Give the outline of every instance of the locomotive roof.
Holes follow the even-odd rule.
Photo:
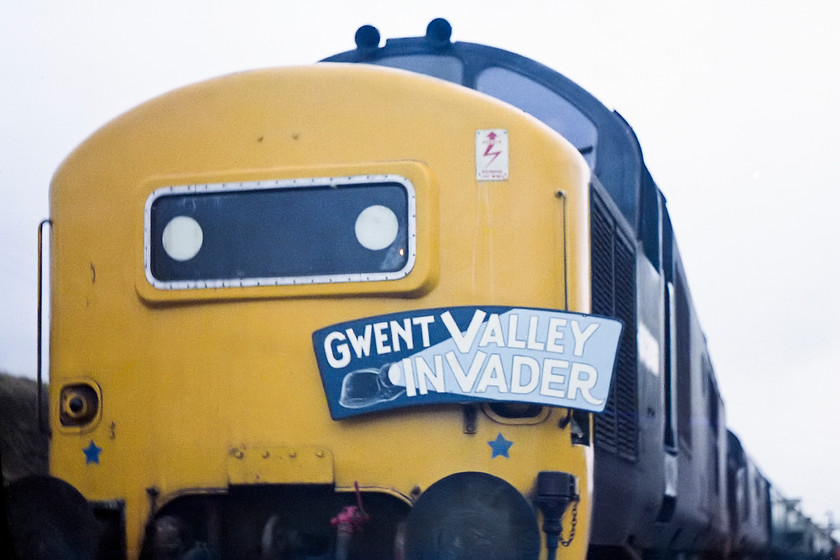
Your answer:
[[[562,74],[534,60],[499,48],[473,43],[451,41],[452,26],[445,19],[439,18],[429,22],[425,36],[387,39],[382,47],[379,31],[371,25],[360,26],[355,35],[356,48],[326,58],[321,62],[341,62],[364,63],[396,67],[433,76],[475,89],[506,101],[535,116],[568,138],[584,156],[598,179],[605,187],[633,229],[638,232],[641,220],[641,199],[644,182],[656,188],[644,164],[640,147],[632,128],[618,113],[609,109],[590,93]],[[546,95],[546,105],[540,106],[533,93]],[[486,78],[492,71],[498,73],[491,82]],[[525,87],[528,91],[518,96],[515,90]]]

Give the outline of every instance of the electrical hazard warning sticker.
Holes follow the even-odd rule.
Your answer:
[[[476,130],[476,180],[481,181],[502,181],[508,179],[509,169],[509,158],[508,131],[503,129]]]

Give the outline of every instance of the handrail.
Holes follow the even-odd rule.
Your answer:
[[[45,226],[52,226],[52,220],[46,219],[40,222],[38,229],[38,269],[37,292],[37,367],[36,371],[37,387],[36,386],[37,394],[36,398],[38,423],[40,431],[47,436],[51,435],[48,418],[45,419],[43,403],[43,376],[42,378],[43,328],[42,320],[43,310],[43,254],[44,232]]]

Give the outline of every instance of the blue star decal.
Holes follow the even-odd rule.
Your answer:
[[[99,456],[103,448],[98,447],[91,439],[89,446],[82,450],[86,458],[86,464],[94,463],[99,464]]]
[[[491,447],[492,451],[491,459],[500,456],[509,458],[509,450],[513,443],[512,441],[506,440],[500,432],[494,440],[486,442]]]

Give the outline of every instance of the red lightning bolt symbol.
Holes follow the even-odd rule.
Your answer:
[[[501,150],[491,151],[495,145],[493,141],[496,136],[493,132],[489,135],[490,141],[484,153],[484,156],[492,156],[492,157],[485,167],[489,167],[498,156],[502,153]]]

